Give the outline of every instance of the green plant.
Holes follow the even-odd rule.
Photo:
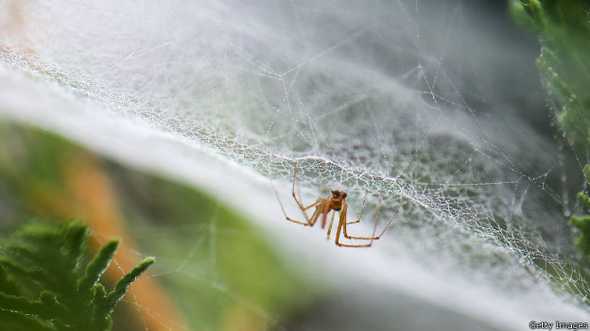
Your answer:
[[[100,156],[55,134],[35,128],[0,120],[0,205],[9,207],[4,223],[6,227],[32,215],[50,219],[83,218],[94,232],[100,233],[100,222],[106,223],[102,217],[93,223],[94,214],[88,212],[93,206],[87,204],[93,200],[71,193],[72,173],[90,174],[89,168],[80,166],[79,160],[95,156],[100,163],[102,175],[109,178],[113,188],[110,199],[116,202],[116,213],[122,216],[115,222],[128,231],[119,235],[134,240],[133,252],[145,252],[149,255],[164,256],[170,271],[157,278],[158,285],[174,305],[174,313],[185,321],[164,316],[158,301],[152,299],[159,294],[145,290],[144,284],[156,279],[146,279],[142,287],[133,293],[134,301],[141,303],[141,308],[117,309],[113,316],[113,330],[158,329],[147,323],[157,323],[162,330],[172,326],[182,330],[183,322],[196,329],[216,329],[231,328],[226,324],[234,320],[240,323],[268,323],[267,318],[248,308],[254,305],[278,320],[302,309],[326,287],[320,283],[303,282],[298,266],[285,262],[265,238],[265,234],[249,220],[205,192],[185,184],[148,173],[129,168]],[[96,191],[90,182],[83,181],[81,186],[83,190]],[[101,200],[104,196],[93,194],[92,199]],[[227,294],[241,299],[232,301]],[[0,331],[4,322],[0,315]],[[182,271],[172,271],[181,266]],[[253,273],[262,277],[252,277]]]
[[[112,291],[108,291],[100,282],[100,278],[111,262],[118,245],[118,241],[111,241],[104,245],[93,258],[88,257],[87,246],[89,232],[86,226],[75,221],[60,225],[38,222],[31,223],[24,226],[9,238],[5,239],[0,252],[0,319],[5,330],[21,331],[50,330],[73,330],[106,331],[111,329],[112,321],[111,316],[115,307],[125,294],[132,282],[154,262],[154,258],[146,258],[121,279],[117,283]]]
[[[570,223],[576,227],[579,230],[580,234],[576,240],[576,244],[586,259],[590,259],[590,215],[573,216],[570,220]],[[578,192],[578,198],[582,205],[585,210],[590,210],[590,197],[587,192]],[[590,165],[586,165],[584,168],[584,174],[588,185],[590,185]]]
[[[555,98],[558,103],[557,116],[558,122],[569,142],[577,148],[587,148],[590,144],[590,78],[590,1],[578,0],[513,0],[510,7],[513,15],[517,21],[528,27],[538,34],[541,47],[541,51],[537,61],[537,65],[540,71],[548,93]]]
[[[517,21],[530,28],[538,34],[541,47],[541,51],[537,61],[537,65],[541,73],[547,92],[554,97],[560,107],[557,111],[557,120],[565,136],[574,148],[581,150],[590,148],[590,82],[590,25],[590,1],[572,0],[512,0],[511,5],[511,11]],[[576,245],[586,258],[590,258],[590,215],[572,217],[569,222],[581,232],[576,240]],[[577,195],[582,204],[586,209],[590,209],[590,198],[587,193],[581,192]],[[588,164],[584,169],[585,180],[590,181],[590,168]]]

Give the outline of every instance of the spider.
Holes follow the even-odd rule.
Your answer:
[[[298,207],[301,211],[305,221],[299,221],[288,216],[277,194],[277,199],[280,205],[282,211],[287,221],[305,226],[313,227],[321,216],[321,225],[322,229],[326,228],[328,218],[328,214],[332,212],[327,232],[327,238],[329,241],[336,213],[339,213],[338,225],[336,229],[335,244],[339,247],[362,248],[371,247],[374,240],[378,240],[386,231],[391,223],[386,226],[378,236],[375,236],[378,223],[376,221],[372,236],[355,236],[348,233],[347,226],[353,224],[360,223],[365,204],[364,202],[361,214],[357,220],[347,221],[347,213],[348,205],[346,201],[347,193],[343,191],[335,190],[331,190],[331,196],[324,198],[320,197],[313,203],[307,206],[304,205],[301,199],[296,192],[297,172],[298,168],[296,164],[293,172],[292,195]],[[363,240],[368,240],[369,242],[365,244],[350,244],[340,242],[342,234],[346,239]],[[307,211],[315,206],[315,210],[310,218]],[[379,212],[377,208],[375,215]]]

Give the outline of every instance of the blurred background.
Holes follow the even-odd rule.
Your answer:
[[[540,50],[536,36],[514,23],[506,1],[299,1],[258,1],[86,2],[31,0],[0,0],[0,230],[5,238],[30,218],[57,223],[77,218],[89,225],[94,249],[113,237],[123,242],[104,280],[111,284],[146,256],[155,256],[158,262],[134,284],[115,312],[113,330],[526,330],[530,320],[588,320],[585,277],[568,263],[578,257],[567,218],[577,206],[574,194],[583,188],[581,169],[588,156],[572,149],[562,137],[535,63]],[[285,222],[274,189],[290,215],[300,217],[290,195],[294,165],[301,168],[301,190],[305,201],[312,201],[334,187],[349,191],[352,215],[359,216],[363,199],[369,203],[362,222],[354,231],[362,233],[393,220],[392,230],[369,250],[339,249],[317,229],[305,229]]]

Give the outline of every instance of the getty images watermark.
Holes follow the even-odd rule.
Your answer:
[[[589,329],[589,322],[585,321],[581,322],[561,321],[539,321],[531,320],[529,323],[529,328],[533,330],[554,330],[552,329],[559,330],[584,330]]]

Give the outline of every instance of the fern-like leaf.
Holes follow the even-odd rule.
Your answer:
[[[87,257],[87,244],[89,232],[86,226],[79,222],[70,222],[61,226],[35,222],[25,226],[10,238],[4,240],[0,254],[0,324],[8,330],[47,331],[68,331],[72,330],[107,331],[111,329],[112,321],[112,312],[131,284],[140,275],[154,262],[153,258],[147,258],[120,280],[112,291],[108,292],[100,282],[101,277],[110,264],[118,245],[118,241],[111,241],[101,248],[94,258]]]
[[[132,270],[123,277],[116,285],[113,291],[108,294],[107,298],[107,302],[110,308],[111,312],[119,301],[120,301],[127,291],[128,287],[151,265],[156,261],[153,257],[148,257],[150,258],[146,258]]]
[[[111,241],[104,246],[103,246],[99,252],[95,257],[88,265],[86,269],[84,277],[80,281],[78,288],[80,293],[89,293],[93,285],[97,283],[102,275],[106,270],[110,264],[118,245],[118,241]]]

